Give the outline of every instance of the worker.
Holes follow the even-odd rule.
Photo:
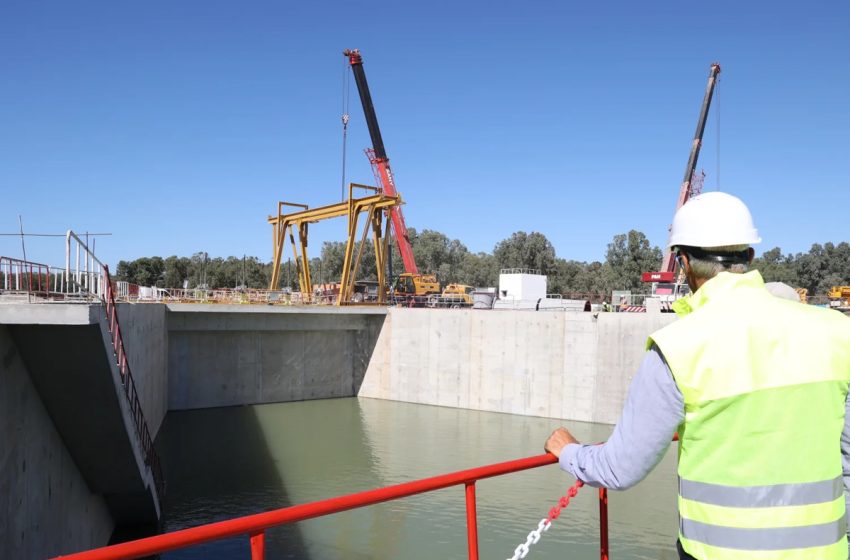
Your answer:
[[[646,353],[631,384],[621,418],[604,445],[582,446],[567,429],[559,428],[546,440],[544,448],[558,457],[561,467],[588,485],[623,490],[639,482],[659,463],[678,429],[679,527],[677,549],[681,559],[848,559],[845,490],[850,470],[850,432],[847,411],[850,379],[850,318],[836,312],[772,296],[766,289],[758,271],[746,272],[754,254],[752,245],[761,241],[745,203],[726,193],[710,192],[694,197],[676,212],[669,240],[693,293],[672,305],[681,318],[649,336]]]

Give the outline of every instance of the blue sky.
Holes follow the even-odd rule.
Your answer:
[[[464,242],[471,251],[487,251],[516,230],[543,232],[562,258],[600,261],[613,235],[637,228],[662,246],[673,212],[711,62],[719,61],[723,68],[699,163],[706,173],[705,191],[721,189],[739,195],[750,206],[767,249],[779,246],[786,252],[807,251],[813,242],[847,241],[850,186],[846,161],[850,146],[850,4],[843,2],[463,2],[111,2],[5,1],[0,16],[0,233],[17,232],[19,214],[27,232],[111,232],[97,242],[98,254],[113,266],[120,259],[207,251],[211,256],[252,255],[271,260],[270,229],[265,220],[280,199],[318,206],[340,200],[343,75],[350,72],[341,51],[360,47],[386,146],[411,228],[437,230]],[[375,183],[362,149],[371,145],[354,84],[351,79],[347,179]],[[57,265],[65,259],[60,239],[28,238],[28,258]],[[323,223],[311,228],[311,252],[317,256],[323,239],[343,239],[343,223]],[[21,257],[20,238],[0,237],[0,254]]]

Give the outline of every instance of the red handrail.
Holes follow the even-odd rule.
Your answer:
[[[155,450],[153,440],[146,422],[138,394],[127,359],[118,317],[117,308],[109,272],[107,265],[102,265],[104,288],[103,301],[109,330],[123,387],[129,403],[135,426],[143,451],[145,464],[150,467],[156,488],[158,500],[162,500],[165,490],[165,483],[159,458]]]
[[[0,256],[0,272],[3,278],[3,285],[0,285],[0,289],[12,291],[21,291],[31,294],[41,294],[48,295],[50,291],[50,267],[45,264],[22,260],[10,257]],[[22,278],[24,281],[24,285],[22,290],[12,286],[11,279],[17,279],[16,283],[19,287]],[[36,284],[34,289],[34,279]]]
[[[120,560],[138,558],[241,535],[248,535],[252,560],[263,560],[265,549],[265,530],[280,525],[296,522],[463,484],[465,488],[469,560],[478,560],[477,526],[475,502],[475,481],[552,464],[559,461],[554,455],[544,454],[456,472],[347,495],[217,522],[83,552],[57,557],[69,560]],[[607,560],[607,526],[600,526],[600,547],[602,560]],[[607,519],[607,492],[600,488],[600,520]]]

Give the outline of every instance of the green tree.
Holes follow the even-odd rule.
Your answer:
[[[561,259],[556,259],[556,261],[553,274],[547,279],[548,285],[547,290],[551,293],[556,293],[565,294],[571,292],[580,292],[579,285],[580,276],[587,266],[586,264],[578,261]]]
[[[494,256],[483,252],[475,254],[468,252],[464,254],[463,259],[459,266],[459,272],[453,281],[479,288],[496,287],[498,282],[499,268]]]
[[[794,257],[790,254],[786,256],[782,255],[781,249],[777,247],[764,252],[760,257],[754,259],[752,264],[751,269],[759,270],[766,282],[783,282],[793,286],[797,286],[799,282],[797,271],[794,265]]]
[[[643,272],[657,270],[663,254],[659,248],[650,244],[644,233],[636,230],[632,230],[625,234],[615,235],[612,243],[608,244],[606,259],[602,273],[604,277],[604,283],[614,289],[624,289],[636,292],[644,291],[645,287],[640,280]]]
[[[189,287],[212,287],[211,280],[209,273],[209,255],[205,252],[198,252],[193,254],[190,260],[190,265],[189,270],[190,274],[189,281]]]
[[[115,279],[119,281],[123,281],[130,282],[131,278],[135,278],[135,268],[134,261],[130,261],[120,260],[116,268],[115,273]]]
[[[271,263],[264,263],[256,257],[245,257],[245,279],[247,287],[252,288],[259,288],[261,289],[268,288],[271,278],[271,272],[272,268]]]
[[[184,283],[190,276],[189,271],[191,262],[189,258],[183,257],[178,257],[174,255],[165,259],[164,264],[163,287],[168,288],[182,288]]]
[[[529,268],[538,270],[543,274],[550,275],[555,269],[556,256],[554,248],[550,241],[542,234],[537,232],[528,233],[520,231],[512,234],[510,238],[501,241],[495,246],[493,254],[500,269],[509,268]]]
[[[598,261],[594,261],[582,267],[573,279],[575,291],[586,293],[608,293],[612,288],[605,274],[605,265]]]
[[[813,244],[808,254],[797,255],[794,263],[801,286],[806,288],[810,294],[825,295],[831,286],[850,284],[850,244],[841,241],[837,246],[829,241],[823,245]]]
[[[116,270],[116,275],[118,279],[142,286],[150,287],[157,286],[162,286],[164,281],[164,260],[160,257],[142,257],[130,262],[124,261],[120,261]]]
[[[345,243],[325,241],[322,246],[321,252],[322,266],[322,276],[326,282],[338,282],[341,278],[344,261]]]
[[[408,232],[418,267],[421,272],[437,274],[440,281],[444,284],[454,282],[458,280],[464,258],[468,253],[467,248],[459,241],[449,239],[445,234],[432,230],[423,230],[420,234],[413,230]]]

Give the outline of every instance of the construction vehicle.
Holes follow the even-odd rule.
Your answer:
[[[429,297],[429,307],[448,307],[453,308],[472,307],[474,302],[473,295],[475,288],[467,285],[456,283],[450,283],[444,289],[441,294]]]
[[[401,273],[393,286],[393,296],[397,298],[414,298],[415,303],[420,304],[424,304],[427,300],[428,296],[439,295],[441,290],[440,285],[435,275],[431,274],[423,274]]]
[[[850,286],[832,286],[827,294],[829,301],[829,306],[843,311],[850,311]]]
[[[693,196],[698,194],[701,187],[701,178],[695,177],[695,172],[709,110],[718,76],[721,70],[719,63],[713,63],[710,68],[710,72],[703,102],[701,108],[695,133],[683,180],[681,184],[676,207],[676,212]],[[642,282],[653,282],[652,294],[661,298],[663,303],[668,304],[688,290],[683,290],[682,282],[677,275],[675,255],[670,251],[668,234],[668,242],[665,246],[663,259],[660,271],[643,273],[641,278]]]
[[[389,196],[398,196],[393,175],[384,145],[363,66],[363,61],[359,49],[346,50],[342,53],[348,58],[358,90],[373,147],[365,151],[383,193]],[[429,274],[420,274],[416,264],[401,207],[396,206],[387,210],[403,263],[405,272],[400,276],[395,284],[394,296],[417,298],[417,304],[424,303],[424,296],[440,293],[440,286],[435,275]]]

